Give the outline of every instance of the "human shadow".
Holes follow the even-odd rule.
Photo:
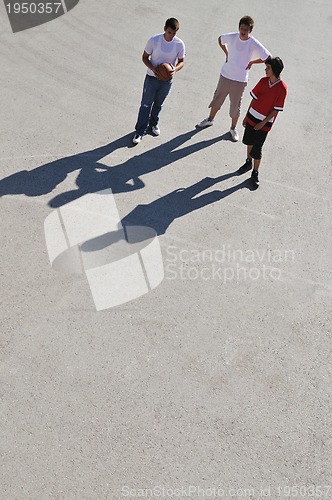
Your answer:
[[[238,190],[246,187],[250,188],[251,184],[246,180],[223,191],[215,190],[196,196],[200,193],[225,180],[238,175],[237,171],[213,178],[207,177],[192,185],[186,188],[177,189],[166,195],[157,199],[150,203],[138,205],[135,209],[124,217],[121,222],[123,226],[132,225],[152,227],[158,235],[164,234],[170,225],[174,220],[222,199]]]
[[[104,164],[101,160],[121,148],[127,147],[133,147],[131,140],[132,134],[128,134],[104,146],[47,163],[29,171],[24,170],[16,173],[0,181],[0,196],[11,194],[24,194],[28,196],[39,196],[52,192],[55,187],[65,180],[68,174],[78,171],[78,175],[76,179],[77,189],[64,192],[52,198],[48,203],[51,207],[59,207],[88,193],[96,192],[110,187],[114,193],[127,192],[142,188],[146,186],[139,176],[155,171],[183,158],[210,146],[218,141],[229,140],[228,133],[210,139],[197,142],[181,148],[183,144],[190,140],[199,130],[193,129],[149,150],[134,156],[124,162],[111,166]]]
[[[152,228],[158,236],[165,233],[170,225],[174,220],[222,199],[241,189],[246,188],[250,190],[254,189],[253,183],[248,179],[222,191],[218,190],[214,190],[200,196],[198,194],[225,180],[238,175],[237,171],[214,178],[207,177],[192,185],[186,188],[177,189],[160,198],[146,205],[139,205],[122,219],[119,225],[119,230],[110,232],[89,240],[80,246],[83,252],[92,252],[101,250],[117,242],[122,239],[126,239],[126,228],[136,226],[141,228],[146,227]],[[145,238],[143,229],[142,231],[136,231],[130,242],[135,244]]]
[[[31,197],[44,195],[50,192],[59,184],[64,181],[68,174],[77,170],[93,168],[97,168],[97,162],[102,158],[110,154],[118,149],[126,147],[130,139],[131,133],[117,139],[111,143],[98,148],[62,158],[42,165],[30,171],[24,170],[15,173],[5,178],[0,180],[0,196],[14,194],[24,194]]]

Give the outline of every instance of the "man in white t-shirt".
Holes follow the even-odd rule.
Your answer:
[[[201,122],[196,127],[203,128],[213,125],[214,118],[224,102],[227,95],[229,95],[231,124],[230,133],[233,141],[239,141],[239,136],[236,127],[240,112],[241,104],[243,93],[248,81],[249,71],[252,65],[258,63],[263,63],[270,55],[269,51],[255,38],[250,36],[254,26],[254,20],[249,16],[243,16],[239,22],[239,32],[223,34],[218,38],[218,43],[220,47],[226,55],[226,60],[221,69],[219,81],[212,100],[209,106],[210,110],[209,116]]]
[[[135,128],[136,132],[133,138],[133,143],[138,144],[146,133],[150,125],[152,133],[156,136],[160,135],[159,122],[159,117],[164,102],[171,88],[174,74],[182,68],[184,64],[185,46],[182,40],[176,36],[179,26],[178,20],[174,18],[170,18],[165,21],[164,33],[155,35],[148,40],[142,56],[142,61],[148,68],[144,83],[141,103]],[[163,63],[170,63],[173,69],[170,75],[170,79],[166,81],[160,80],[156,67]]]

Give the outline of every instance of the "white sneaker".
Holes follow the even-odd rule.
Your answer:
[[[151,128],[152,132],[155,136],[159,136],[160,134],[160,129],[158,125],[158,123],[156,126],[152,126]]]
[[[137,134],[133,137],[132,143],[133,142],[134,144],[138,144],[141,141],[143,137]]]
[[[230,129],[230,133],[233,141],[235,142],[239,141],[239,135],[236,129]]]
[[[202,128],[208,127],[213,125],[214,124],[214,120],[209,120],[209,117],[206,118],[196,125],[197,127]]]

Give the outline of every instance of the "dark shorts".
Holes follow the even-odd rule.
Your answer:
[[[250,155],[252,158],[260,160],[262,157],[262,147],[266,139],[268,132],[260,130],[256,131],[252,125],[246,123],[244,135],[242,141],[244,145],[253,146],[251,150]]]

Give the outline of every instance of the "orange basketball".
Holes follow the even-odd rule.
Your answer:
[[[171,79],[171,72],[173,68],[172,67],[169,63],[161,63],[163,64],[159,64],[156,68],[158,72],[158,79],[163,80],[161,81],[166,81]]]

